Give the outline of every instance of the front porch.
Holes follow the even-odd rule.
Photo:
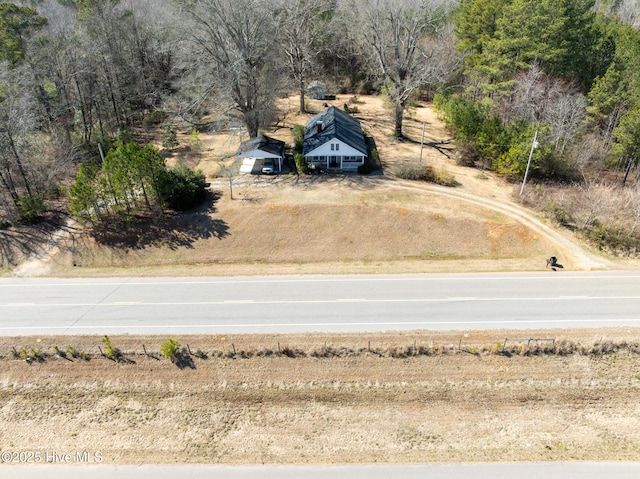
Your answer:
[[[340,156],[332,155],[330,156],[311,156],[307,157],[307,162],[311,169],[338,170],[353,171],[357,170],[359,166],[364,164],[365,156]]]

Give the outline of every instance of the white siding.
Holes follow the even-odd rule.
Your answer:
[[[327,142],[314,150],[309,152],[306,156],[308,157],[317,156],[364,156],[363,153],[336,139],[334,139]],[[331,149],[331,145],[334,145],[334,150]],[[336,151],[335,146],[338,145],[338,149]]]
[[[252,159],[283,159],[278,155],[272,154],[272,153],[260,150],[251,150],[253,151],[248,151],[239,155],[243,158]]]

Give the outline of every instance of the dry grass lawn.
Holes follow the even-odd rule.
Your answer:
[[[205,210],[169,219],[159,232],[146,225],[140,230],[133,229],[130,235],[119,233],[119,241],[98,242],[89,235],[77,234],[60,245],[60,251],[49,263],[52,275],[117,275],[120,268],[135,274],[175,274],[179,271],[195,274],[240,274],[264,272],[398,272],[437,271],[449,262],[450,268],[465,267],[472,270],[497,269],[510,270],[541,269],[549,251],[555,251],[554,246],[534,232],[512,219],[465,202],[442,198],[432,194],[408,191],[383,185],[379,187],[363,185],[360,178],[323,178],[312,177],[299,180],[292,178],[266,180],[268,185],[252,184],[241,188],[242,200],[231,200],[223,196]]]

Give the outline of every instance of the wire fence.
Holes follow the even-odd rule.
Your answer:
[[[572,355],[599,356],[621,352],[640,354],[640,342],[636,341],[600,339],[588,344],[564,338],[548,337],[507,337],[493,340],[487,339],[481,341],[460,337],[457,344],[449,342],[437,344],[432,341],[416,340],[403,344],[390,344],[368,340],[360,345],[330,344],[326,341],[316,345],[302,345],[282,344],[276,340],[272,346],[253,346],[237,344],[233,342],[215,347],[200,345],[178,344],[170,360],[193,358],[201,360],[216,359],[240,359],[285,357],[290,358],[351,358],[356,357],[411,358],[467,354],[479,356],[483,355],[522,356],[565,356]],[[57,345],[13,346],[0,359],[15,359],[24,360],[30,363],[56,359],[63,359],[69,361],[87,361],[98,358],[105,358],[118,362],[135,363],[134,358],[145,357],[160,360],[167,357],[161,346],[156,348],[143,343],[125,350],[119,348],[109,340],[104,350],[99,344],[82,349],[73,346],[61,347]]]

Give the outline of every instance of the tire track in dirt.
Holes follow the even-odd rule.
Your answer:
[[[374,188],[385,187],[426,192],[467,202],[483,208],[491,210],[511,218],[530,230],[543,237],[557,248],[557,251],[550,251],[549,256],[557,256],[573,269],[584,270],[592,270],[611,269],[611,262],[586,251],[582,247],[536,218],[529,212],[513,204],[496,200],[457,189],[453,189],[430,184],[423,184],[395,178],[377,175],[373,177],[358,177],[358,188]],[[14,269],[13,274],[18,277],[45,276],[50,272],[50,261],[58,252],[58,243],[69,235],[78,227],[73,220],[69,220],[61,229],[51,235],[50,239],[43,248],[20,265]]]
[[[607,269],[611,268],[611,263],[605,259],[594,255],[586,251],[580,246],[568,238],[539,220],[526,211],[514,205],[502,203],[494,200],[469,193],[435,185],[420,185],[406,180],[394,179],[389,179],[389,186],[428,192],[461,200],[501,213],[517,221],[538,234],[544,237],[558,248],[561,253],[576,269],[589,270]]]

